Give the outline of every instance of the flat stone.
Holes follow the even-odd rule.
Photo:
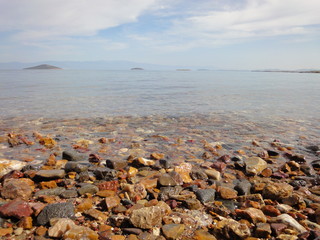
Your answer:
[[[219,181],[221,180],[221,173],[218,171],[214,169],[206,169],[205,172],[206,175],[211,179]]]
[[[41,225],[45,225],[53,218],[73,218],[74,216],[74,211],[75,211],[74,207],[72,203],[53,203],[55,204],[50,204],[45,207],[40,213],[37,217],[37,224]]]
[[[217,234],[227,239],[245,239],[251,235],[251,234],[250,230],[246,224],[243,224],[236,221],[232,219],[222,219],[224,220],[218,222],[215,226],[215,229],[214,229]]]
[[[78,162],[70,161],[65,164],[64,168],[66,172],[75,172],[79,173],[87,171],[90,165],[88,162]]]
[[[0,237],[5,237],[7,235],[11,235],[13,232],[13,228],[9,227],[11,228],[0,228]]]
[[[73,240],[71,239],[77,240],[81,239],[90,240],[98,240],[99,238],[99,237],[98,233],[94,231],[87,227],[79,226],[76,225],[70,229],[64,234],[63,238],[69,240]]]
[[[113,180],[115,179],[117,175],[117,171],[113,169],[108,168],[104,168],[100,167],[101,168],[96,168],[94,171],[94,175],[98,178],[96,179],[104,180],[108,181]]]
[[[272,233],[271,229],[270,224],[266,223],[257,223],[255,232],[255,236],[262,238],[270,238],[271,233]]]
[[[3,187],[1,191],[1,195],[3,198],[10,199],[17,199],[15,198],[28,199],[32,194],[33,190],[30,185],[26,182],[20,179],[13,179],[9,178],[11,179],[6,179],[3,184]]]
[[[198,231],[197,229],[194,233],[194,239],[199,240],[217,240],[215,236],[214,236],[208,232],[204,230],[200,229]]]
[[[278,222],[286,224],[298,231],[300,233],[308,232],[307,231],[301,224],[297,222],[294,218],[287,214],[282,214],[280,215],[276,218]]]
[[[110,159],[106,160],[106,166],[109,168],[117,170],[124,169],[128,166],[128,161],[122,160],[108,160]]]
[[[154,206],[150,207],[145,207],[135,210],[133,210],[131,215],[130,218],[131,223],[136,227],[144,229],[151,229],[156,226],[161,226],[162,218],[162,212],[160,207],[158,206]]]
[[[268,165],[267,162],[262,159],[258,157],[251,157],[246,159],[245,158],[246,169],[246,173],[252,175],[257,175],[261,173]]]
[[[63,170],[53,169],[55,170],[41,170],[37,172],[36,171],[36,176],[37,178],[46,179],[60,179],[64,178],[65,174],[65,171]]]
[[[31,208],[28,203],[20,199],[15,199],[5,204],[0,207],[0,215],[4,217],[14,217],[20,219],[24,217],[29,217],[33,212]]]
[[[201,203],[198,199],[190,198],[188,200],[187,198],[184,202],[187,208],[191,210],[197,210],[201,208],[202,208],[202,204]]]
[[[251,184],[248,180],[244,179],[245,180],[235,180],[234,182],[235,186],[235,190],[238,192],[238,195],[246,195],[250,194],[252,185]]]
[[[177,239],[181,236],[185,229],[185,225],[181,224],[167,224],[162,227],[162,232],[166,239],[171,240]]]
[[[119,205],[120,203],[120,199],[119,197],[115,195],[115,196],[110,197],[106,197],[104,201],[106,206],[108,210],[110,210],[115,207]]]
[[[193,166],[192,170],[190,174],[190,175],[193,180],[199,179],[203,180],[207,180],[208,178],[208,177],[204,170],[198,167]]]
[[[212,202],[215,200],[215,192],[217,192],[213,189],[200,189],[198,190],[197,190],[195,194],[196,194],[197,198],[203,203]]]
[[[20,161],[16,160],[0,159],[0,178],[14,170],[20,171],[23,167],[27,165],[27,163],[25,162]]]
[[[62,156],[62,158],[67,160],[70,161],[77,161],[75,162],[82,161],[88,161],[88,155],[86,154],[82,154],[75,151],[63,151]]]
[[[81,195],[83,195],[87,193],[92,194],[92,195],[97,193],[99,190],[100,189],[96,186],[91,184],[87,184],[78,189],[78,193]]]
[[[182,185],[183,183],[183,181],[179,174],[176,172],[169,172],[171,173],[166,173],[161,175],[158,180],[158,183],[162,186],[173,186]]]
[[[104,213],[96,209],[92,208],[93,209],[90,209],[86,211],[85,210],[85,214],[93,218],[94,219],[104,222],[107,220],[108,216]]]
[[[190,178],[190,174],[192,170],[192,164],[190,163],[184,163],[186,162],[182,163],[177,166],[175,166],[174,171],[178,173],[181,177],[184,183],[191,183],[193,181],[191,177]]]
[[[274,235],[278,236],[279,235],[287,228],[288,228],[288,225],[283,223],[271,223],[270,226],[271,224],[272,233],[273,231]]]
[[[184,189],[180,186],[176,186],[172,187],[161,187],[160,189],[160,193],[158,199],[164,201],[165,201],[169,199],[171,195],[177,195]]]
[[[257,223],[259,222],[266,223],[267,219],[263,212],[259,209],[254,208],[250,207],[249,208],[242,210],[237,210],[236,212],[238,216],[241,216],[247,219],[253,223]]]
[[[66,190],[61,193],[60,196],[60,197],[65,199],[74,198],[78,197],[78,192],[75,190],[69,189],[71,190]]]
[[[75,224],[71,219],[65,218],[60,218],[54,223],[52,227],[49,228],[48,232],[48,236],[51,237],[59,238],[63,237],[63,236],[67,231],[75,226]]]
[[[57,196],[61,195],[65,190],[66,192],[66,189],[62,187],[56,187],[58,188],[48,189],[44,189],[39,191],[34,194],[35,197],[42,196],[40,195],[51,196]]]
[[[223,199],[233,199],[237,198],[237,191],[234,190],[234,189],[227,187],[220,187],[219,190],[220,197]]]
[[[269,199],[275,200],[282,201],[282,199],[287,198],[291,196],[293,191],[293,187],[290,185],[286,183],[282,183],[270,182],[266,184],[266,185],[262,192],[263,197]]]

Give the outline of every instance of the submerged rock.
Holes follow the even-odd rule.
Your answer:
[[[267,162],[262,159],[258,157],[251,157],[245,160],[246,170],[247,174],[257,175],[261,173],[263,170],[267,168]]]
[[[17,170],[19,171],[20,170],[25,166],[28,164],[25,162],[20,161],[16,160],[0,159],[0,178],[2,177],[6,174],[12,171]]]

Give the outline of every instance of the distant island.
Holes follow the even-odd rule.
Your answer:
[[[40,64],[42,65],[38,65],[33,67],[24,68],[24,70],[59,70],[63,69],[52,65],[44,64]]]
[[[288,73],[320,73],[320,70],[253,70],[253,72],[273,72]]]
[[[143,68],[137,67],[133,67],[135,68],[131,68],[131,70],[145,70]]]

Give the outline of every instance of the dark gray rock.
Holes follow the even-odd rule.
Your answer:
[[[81,195],[83,195],[87,193],[92,194],[94,194],[98,192],[99,190],[100,189],[96,186],[91,184],[87,184],[83,186],[79,189],[78,188],[78,193]]]
[[[69,202],[65,203],[56,203],[47,205],[40,213],[37,217],[37,224],[40,225],[45,225],[53,218],[74,218],[74,209],[75,211],[73,204]]]
[[[217,192],[213,189],[200,189],[195,193],[198,199],[203,203],[211,202],[215,200],[215,192]]]
[[[104,168],[100,167],[102,168],[97,168],[94,170],[94,174],[97,178],[98,179],[109,181],[115,179],[117,175],[117,171],[113,169],[108,168]]]
[[[83,172],[87,170],[88,170],[88,168],[90,164],[89,162],[78,162],[70,161],[68,162],[67,162],[64,168],[66,172],[76,172],[78,173]]]
[[[238,192],[238,195],[246,195],[250,194],[251,188],[252,187],[250,182],[248,180],[244,179],[242,180],[236,180],[233,182],[235,185],[234,189]]]
[[[66,192],[66,189],[62,187],[59,187],[51,189],[46,189],[40,190],[37,192],[36,192],[34,196],[37,197],[42,195],[53,196],[57,196],[61,195],[65,190]]]
[[[67,160],[70,161],[88,161],[88,155],[86,154],[82,154],[72,150],[68,150],[70,151],[63,151],[62,156],[62,158]]]
[[[63,198],[67,199],[71,198],[75,198],[78,197],[78,192],[75,190],[69,189],[71,190],[66,190],[60,194],[60,197]]]

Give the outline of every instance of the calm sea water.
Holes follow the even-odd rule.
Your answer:
[[[42,70],[10,70],[6,71],[0,70],[0,117],[5,118],[19,116],[25,116],[30,118],[43,117],[55,117],[60,118],[135,115],[174,115],[203,114],[237,112],[253,118],[261,118],[273,116],[278,116],[299,119],[320,119],[320,74],[277,73],[228,71],[190,71],[186,72],[172,71],[119,71],[65,70],[58,71]]]

